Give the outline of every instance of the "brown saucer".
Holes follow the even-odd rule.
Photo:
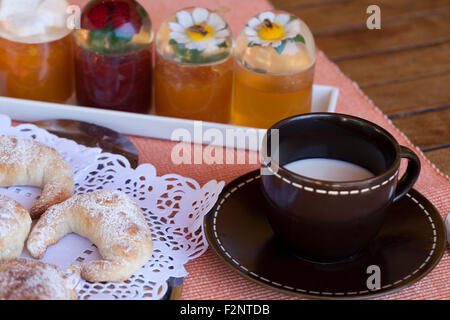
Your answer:
[[[132,168],[137,168],[139,161],[139,156],[138,151],[134,144],[124,135],[111,129],[94,124],[75,120],[53,119],[45,120],[33,122],[33,124],[50,132],[58,136],[76,141],[78,143],[90,147],[99,147],[105,152],[122,155],[128,159]]]
[[[387,220],[379,234],[367,248],[357,256],[339,263],[326,264],[307,261],[288,252],[275,237],[265,215],[268,205],[261,191],[260,180],[260,171],[256,170],[236,179],[225,187],[216,205],[208,214],[204,221],[206,235],[209,243],[218,256],[231,268],[243,276],[266,287],[286,293],[309,298],[348,299],[374,297],[394,292],[413,284],[429,273],[440,261],[446,246],[446,238],[444,225],[441,216],[429,201],[418,192],[412,189],[407,195],[392,205]],[[377,265],[380,271],[380,289],[368,289],[367,283],[373,272],[367,267]]]

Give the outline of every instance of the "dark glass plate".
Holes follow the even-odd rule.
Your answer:
[[[76,141],[78,143],[90,147],[99,147],[105,152],[122,155],[128,159],[132,167],[135,168],[139,165],[139,155],[136,147],[127,137],[120,133],[105,127],[90,123],[73,120],[51,119],[49,120],[44,120],[31,123],[50,132],[58,136]]]

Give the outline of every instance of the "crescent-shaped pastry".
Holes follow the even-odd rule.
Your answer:
[[[55,266],[42,262],[26,259],[14,259],[0,262],[0,300],[78,300],[77,294],[70,280]]]
[[[151,258],[153,249],[152,238],[150,230],[140,207],[125,194],[119,191],[104,191],[100,192],[93,192],[75,196],[70,199],[47,210],[41,217],[30,233],[27,243],[27,249],[34,258],[42,258],[48,246],[54,244],[65,235],[73,232],[85,237],[95,244],[104,260],[91,261],[83,263],[81,267],[81,277],[90,282],[120,282],[128,279]]]
[[[0,195],[0,261],[10,259],[17,258],[22,252],[24,245],[29,233],[32,221],[28,212],[24,207],[12,199],[2,195]]]
[[[51,206],[61,202],[71,197],[74,192],[74,185],[72,169],[64,159],[53,149],[36,141],[7,136],[0,136],[0,186],[35,186],[43,189],[40,197],[30,210],[30,214],[32,218],[37,218]]]

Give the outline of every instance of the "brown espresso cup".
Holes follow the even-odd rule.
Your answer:
[[[328,113],[310,113],[281,120],[270,128],[263,139],[262,152],[261,184],[263,192],[269,203],[268,219],[276,236],[297,256],[319,262],[336,262],[351,258],[361,252],[376,236],[386,219],[387,209],[392,203],[398,200],[412,188],[420,173],[420,160],[412,150],[398,144],[394,137],[381,127],[366,120],[344,114]],[[283,167],[287,164],[300,159],[325,158],[346,161],[360,166],[372,172],[375,176],[365,180],[338,182],[313,179],[297,174]],[[402,157],[408,160],[407,170],[399,180],[399,168]]]

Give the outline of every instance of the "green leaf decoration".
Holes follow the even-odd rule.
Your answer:
[[[302,35],[298,34],[293,38],[291,39],[296,42],[301,42],[305,44],[306,43],[304,37]]]
[[[226,42],[225,41],[217,46],[220,48],[228,48],[228,46]]]
[[[173,46],[174,50],[174,54],[179,57],[183,57],[187,55],[188,51],[189,50],[185,48],[184,45],[178,43],[174,40],[172,38],[169,42],[169,44]]]
[[[227,51],[218,53],[218,54],[207,56],[203,56],[204,51],[200,51],[196,49],[191,50],[186,48],[183,44],[178,43],[173,39],[169,40],[169,44],[173,46],[174,50],[174,55],[180,58],[180,63],[193,64],[205,64],[220,61],[226,59],[231,53]],[[226,48],[226,44],[224,42],[225,46]]]
[[[106,28],[95,30],[90,31],[89,34],[88,41],[91,46],[96,50],[101,50],[107,46],[108,45],[108,41],[107,40],[112,36],[113,32],[114,31],[112,27],[106,27]]]
[[[130,43],[134,35],[130,35],[119,30],[114,30],[113,26],[108,26],[104,28],[97,30],[91,30],[89,33],[88,42],[90,45],[92,51],[103,54],[119,54],[131,51],[142,49],[144,46],[141,44],[134,44]]]
[[[262,45],[253,42],[249,42],[248,47],[260,46]]]
[[[282,54],[283,50],[284,51],[287,41],[286,39],[284,40],[282,40],[281,44],[277,47],[273,48],[279,53],[277,54]]]
[[[140,16],[143,20],[147,18],[148,16],[147,12],[146,11],[143,7],[139,6],[137,7],[137,11]]]

